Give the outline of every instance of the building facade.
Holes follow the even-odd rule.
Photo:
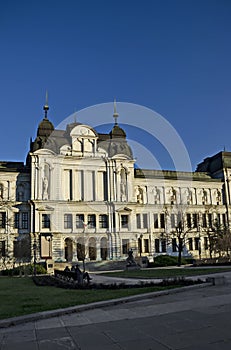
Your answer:
[[[114,111],[115,124],[108,134],[99,133],[90,126],[75,122],[67,125],[65,130],[56,130],[47,117],[48,106],[44,105],[45,116],[38,127],[36,139],[31,142],[26,164],[18,162],[0,162],[0,254],[2,260],[36,259],[37,262],[52,259],[58,262],[72,262],[84,259],[95,261],[124,259],[127,255],[128,249],[133,249],[135,256],[148,256],[150,260],[160,254],[177,255],[178,243],[176,234],[180,229],[184,235],[185,242],[183,254],[197,258],[211,256],[209,236],[216,225],[229,228],[231,221],[230,211],[231,207],[230,198],[231,152],[221,152],[203,161],[193,173],[185,172],[136,169],[132,150],[126,139],[126,133],[117,123],[118,114]]]

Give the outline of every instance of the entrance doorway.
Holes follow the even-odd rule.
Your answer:
[[[70,238],[66,238],[65,241],[65,258],[67,262],[71,262],[73,258],[73,247],[72,240]]]

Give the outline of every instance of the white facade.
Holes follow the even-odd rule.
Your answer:
[[[99,134],[89,126],[78,123],[67,125],[66,130],[56,130],[46,116],[39,125],[36,139],[32,142],[26,165],[10,169],[6,165],[0,169],[0,192],[2,203],[0,211],[7,219],[0,229],[0,242],[7,241],[7,243],[1,243],[2,254],[14,256],[13,247],[15,242],[29,242],[31,257],[41,262],[51,257],[55,261],[78,261],[84,256],[88,260],[122,259],[126,257],[128,249],[132,248],[135,255],[147,255],[150,259],[159,254],[178,254],[172,234],[181,223],[187,233],[187,238],[184,255],[199,257],[209,257],[208,234],[216,221],[225,226],[230,226],[230,196],[231,152],[221,152],[213,157],[205,159],[198,167],[197,171],[192,173],[154,170],[134,169],[134,161],[131,149],[126,140],[126,134],[116,123],[109,134]],[[7,220],[15,221],[10,227]]]

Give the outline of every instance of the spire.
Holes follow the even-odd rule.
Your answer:
[[[116,107],[116,99],[114,99],[114,111],[113,116],[115,119],[115,125],[119,125],[118,124],[117,120],[119,115],[117,112]]]
[[[45,104],[43,108],[43,109],[45,112],[45,119],[47,119],[47,113],[49,109],[48,102],[48,91],[46,91],[46,97]]]

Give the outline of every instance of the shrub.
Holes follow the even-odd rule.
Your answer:
[[[178,261],[178,257],[176,256],[162,255],[160,255],[154,258],[154,263],[150,263],[149,266],[150,267],[160,267],[169,266],[173,266],[177,265]],[[182,258],[181,260],[181,264],[183,265],[188,263],[188,261],[186,259]]]
[[[15,268],[3,270],[1,271],[1,275],[6,276],[11,276],[28,275],[32,275],[34,272],[34,265],[32,264],[26,264],[28,265],[23,265],[15,267]],[[40,264],[36,264],[36,274],[46,274],[47,272],[44,266]]]

